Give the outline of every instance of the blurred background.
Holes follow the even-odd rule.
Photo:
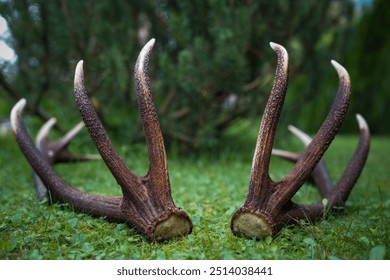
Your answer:
[[[81,119],[74,102],[73,91],[74,68],[79,60],[84,60],[86,85],[89,95],[112,138],[123,143],[144,141],[136,103],[133,68],[140,49],[151,38],[156,38],[150,69],[150,78],[154,100],[167,146],[187,151],[218,146],[226,131],[239,127],[244,138],[246,126],[257,128],[273,82],[277,57],[269,46],[270,41],[281,44],[288,50],[290,57],[290,82],[279,127],[279,131],[286,131],[286,124],[293,124],[310,133],[315,133],[326,116],[337,91],[338,78],[329,60],[334,59],[346,67],[352,78],[352,98],[347,118],[342,129],[343,133],[358,133],[354,115],[359,112],[367,119],[373,134],[390,134],[386,109],[390,108],[390,0],[365,0],[219,1],[215,0],[199,1],[138,0],[82,1],[37,1],[9,0],[0,2],[0,118],[3,126],[7,126],[10,110],[20,98],[27,98],[28,105],[26,122],[34,129],[38,129],[50,116],[58,119],[57,132],[64,132]]]

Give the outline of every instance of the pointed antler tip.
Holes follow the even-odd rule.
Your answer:
[[[79,68],[81,68],[82,70],[83,66],[83,62],[85,61],[81,60],[77,63],[76,69]]]
[[[50,118],[47,122],[46,121],[39,131],[36,137],[36,138],[35,142],[37,147],[41,147],[40,146],[43,142],[47,140],[49,132],[55,124],[57,120],[53,117],[54,118]]]
[[[23,98],[19,100],[15,106],[23,107],[22,108],[23,110],[23,108],[26,104],[27,102],[25,98]]]
[[[282,46],[276,43],[272,42],[268,43],[270,44],[271,48],[275,50],[277,48],[282,47]]]
[[[22,98],[15,104],[11,111],[10,118],[12,130],[16,133],[19,127],[18,117],[21,113],[26,105],[27,102],[26,99]]]
[[[155,39],[153,38],[151,39],[145,44],[140,53],[140,57],[143,57],[148,55],[152,49],[154,45],[155,41]]]
[[[17,113],[23,110],[27,103],[26,99],[24,98],[21,99],[16,103],[12,109],[11,114],[11,119],[15,117]],[[14,114],[14,117],[13,116]]]
[[[273,42],[271,42],[269,43],[271,47],[274,51],[278,51],[279,50],[286,54],[287,54],[287,50],[281,45]]]
[[[83,60],[80,60],[77,64],[75,72],[75,76],[74,81],[75,85],[81,82],[82,82],[83,76],[84,75],[83,70]]]
[[[270,45],[272,49],[276,52],[278,57],[279,57],[284,61],[283,65],[284,71],[288,71],[288,53],[286,49],[281,45],[273,42],[270,42]]]
[[[349,75],[346,69],[340,64],[336,61],[335,60],[331,60],[331,63],[336,70],[340,78],[343,77],[348,77],[349,80]]]
[[[147,68],[148,66],[148,58],[151,51],[154,45],[155,41],[155,39],[153,38],[146,43],[140,52],[138,57],[137,60],[135,67],[136,79],[138,75],[137,73],[141,73],[143,72],[145,67]]]
[[[294,134],[297,138],[301,140],[302,143],[306,146],[307,146],[311,143],[312,139],[310,136],[298,128],[292,125],[289,125],[288,128],[290,132]]]
[[[78,123],[75,127],[80,129],[84,127],[85,125],[86,124],[82,121]]]
[[[362,115],[358,114],[356,114],[356,117],[359,127],[360,130],[368,130],[368,125],[366,121]]]
[[[288,125],[288,130],[291,131],[297,129],[294,125]]]
[[[147,44],[149,44],[153,46],[156,40],[157,39],[153,38],[149,40]]]

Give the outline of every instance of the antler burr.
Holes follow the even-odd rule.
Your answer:
[[[332,210],[336,206],[344,203],[353,187],[365,163],[369,148],[369,130],[363,118],[358,116],[361,134],[360,143],[351,161],[339,182],[335,187],[331,187],[330,179],[326,179],[326,173],[317,171],[323,167],[322,162],[313,175],[319,182],[321,194],[331,202],[325,207],[321,201],[308,206],[295,203],[290,200],[314,170],[337,133],[345,117],[350,99],[350,78],[345,68],[335,61],[331,61],[339,76],[339,85],[337,95],[328,115],[312,141],[308,141],[306,150],[299,156],[290,153],[285,153],[285,158],[292,158],[296,162],[294,166],[284,178],[278,181],[271,180],[269,173],[269,166],[276,129],[286,93],[288,80],[288,54],[284,47],[274,43],[270,43],[278,58],[274,84],[264,112],[256,145],[251,171],[249,188],[245,203],[233,216],[231,222],[231,229],[234,234],[260,239],[266,236],[275,236],[285,225],[293,223],[303,219],[314,221],[320,217],[323,212],[328,209]]]
[[[26,102],[23,98],[13,108],[11,114],[11,121],[13,130],[20,148],[36,173],[50,192],[53,202],[68,203],[74,206],[76,210],[95,216],[103,216],[112,221],[124,222],[144,233],[149,240],[161,241],[189,234],[192,230],[192,224],[190,219],[184,211],[176,207],[172,199],[164,144],[155,109],[153,104],[148,77],[148,67],[149,57],[155,40],[151,39],[144,47],[140,53],[135,68],[135,75],[137,99],[148,148],[150,164],[148,172],[145,176],[137,176],[129,169],[124,161],[119,155],[108,136],[91,103],[87,96],[84,84],[83,67],[83,61],[79,62],[76,68],[74,90],[76,101],[85,124],[103,160],[121,188],[124,196],[116,197],[98,196],[82,192],[65,182],[55,171],[50,163],[34,145],[25,128],[22,121],[22,112]]]

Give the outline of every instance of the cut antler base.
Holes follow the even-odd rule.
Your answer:
[[[271,46],[277,54],[278,60],[274,84],[264,112],[256,145],[252,166],[249,188],[245,203],[233,216],[231,222],[231,229],[234,235],[242,235],[252,238],[260,239],[269,236],[274,236],[285,226],[292,223],[296,223],[302,219],[307,219],[313,222],[320,217],[323,213],[340,207],[345,203],[364,166],[368,154],[370,136],[368,126],[362,117],[358,116],[360,131],[360,141],[354,155],[338,183],[334,187],[331,182],[321,159],[338,131],[346,115],[350,97],[350,78],[345,68],[336,62],[332,61],[340,80],[338,92],[330,112],[313,140],[304,140],[307,147],[303,153],[299,155],[283,151],[275,151],[279,156],[296,162],[294,166],[286,176],[279,181],[273,181],[269,174],[269,166],[276,129],[286,93],[288,80],[288,54],[284,47],[271,42]],[[311,175],[318,185],[322,197],[326,199],[327,203],[323,205],[322,200],[310,205],[301,205],[290,200]]]
[[[148,149],[150,165],[147,174],[141,177],[134,174],[119,155],[109,138],[88,97],[84,86],[83,61],[79,62],[76,68],[74,93],[79,109],[89,133],[106,165],[122,189],[123,197],[110,197],[94,195],[82,192],[67,183],[54,171],[52,161],[34,145],[23,124],[22,117],[22,111],[26,104],[24,99],[20,100],[13,108],[11,114],[11,124],[19,146],[32,167],[50,193],[51,198],[53,202],[67,203],[72,205],[77,210],[96,217],[102,216],[112,221],[126,223],[145,234],[148,240],[162,241],[189,234],[192,230],[192,222],[186,213],[175,206],[171,194],[167,163],[164,144],[155,109],[153,103],[148,78],[148,61],[155,39],[151,39],[140,52],[135,68],[135,75],[137,99]]]

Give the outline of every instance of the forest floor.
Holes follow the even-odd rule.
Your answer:
[[[255,138],[242,136],[239,141],[229,140],[234,145],[219,147],[214,151],[195,156],[182,156],[174,148],[168,152],[169,169],[173,198],[176,205],[184,209],[190,216],[194,225],[193,234],[162,243],[148,243],[144,236],[126,225],[107,222],[104,218],[98,219],[74,212],[69,205],[48,205],[47,201],[39,203],[35,197],[31,172],[26,160],[19,150],[13,137],[9,135],[1,137],[0,176],[0,259],[299,259],[390,259],[390,137],[373,137],[369,156],[366,166],[350,196],[345,208],[341,213],[328,215],[313,225],[303,220],[297,225],[286,227],[274,238],[270,237],[259,241],[233,236],[230,230],[230,220],[232,215],[244,202],[247,192]],[[120,195],[120,189],[101,160],[93,162],[57,165],[56,169],[66,181],[84,191],[107,195]],[[332,179],[337,181],[353,153],[358,141],[358,136],[339,135],[325,154],[325,160]],[[145,174],[148,166],[147,153],[144,146],[136,145],[130,147],[123,143],[114,143],[133,171],[140,175]],[[320,199],[317,189],[306,183],[295,196],[294,201],[310,203]],[[280,159],[272,158],[270,172],[273,179],[282,178],[293,165]],[[287,137],[279,143],[281,148],[299,151],[302,147],[297,140]],[[80,141],[71,145],[71,149],[77,153],[90,149],[89,139],[84,135]]]

